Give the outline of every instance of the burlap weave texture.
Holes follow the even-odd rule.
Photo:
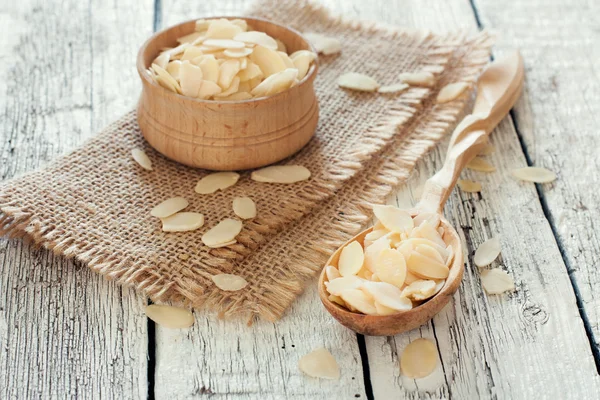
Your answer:
[[[147,146],[138,129],[134,113],[127,114],[83,146],[44,169],[2,184],[0,188],[0,232],[15,236],[26,235],[38,243],[68,257],[75,257],[107,277],[135,287],[159,302],[170,301],[209,306],[224,314],[250,313],[270,319],[277,319],[304,286],[307,279],[322,266],[324,256],[367,221],[369,204],[383,201],[393,186],[406,177],[416,161],[452,126],[464,106],[463,100],[437,106],[432,99],[444,84],[461,80],[472,83],[489,56],[489,40],[484,33],[468,39],[465,35],[438,36],[339,19],[313,3],[269,0],[261,2],[249,13],[287,24],[301,31],[318,32],[337,37],[345,44],[341,55],[319,57],[320,72],[316,82],[321,114],[316,136],[304,149],[283,163],[304,165],[311,170],[312,179],[292,186],[254,183],[245,172],[236,187],[211,195],[197,195],[193,190],[196,182],[208,172],[185,167],[168,160]],[[391,96],[346,91],[337,87],[335,80],[342,72],[355,71],[371,75],[383,84],[395,83],[398,72],[423,70],[434,72],[440,83],[434,88],[412,88],[399,95]],[[200,241],[201,234],[222,219],[233,216],[231,205],[233,197],[242,195],[252,197],[258,205],[258,218],[245,223],[237,244],[221,249],[207,249]],[[165,233],[160,230],[160,222],[149,215],[149,210],[161,201],[172,196],[185,196],[190,202],[189,211],[201,211],[207,219],[203,230],[185,233]],[[224,293],[215,288],[210,277],[221,272],[233,272],[245,277],[251,284],[240,292]],[[129,152],[135,147],[144,148],[153,161],[154,171],[145,171],[133,162]]]

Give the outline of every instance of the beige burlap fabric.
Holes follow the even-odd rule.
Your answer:
[[[208,307],[225,315],[244,313],[276,320],[319,268],[332,249],[361,228],[369,217],[369,204],[383,202],[393,186],[405,179],[417,160],[454,124],[465,103],[461,100],[441,105],[434,104],[435,95],[444,84],[459,81],[472,82],[488,59],[490,41],[485,33],[468,38],[461,34],[441,37],[426,33],[400,30],[336,18],[314,3],[269,0],[261,2],[249,13],[289,24],[302,31],[318,32],[337,37],[345,44],[341,55],[321,57],[316,88],[322,111],[316,137],[300,152],[284,162],[303,165],[311,169],[312,177],[309,181],[291,185],[262,184],[251,181],[245,172],[237,185],[223,192],[202,196],[194,193],[195,183],[208,172],[186,167],[167,160],[147,146],[138,129],[134,113],[127,114],[81,148],[58,160],[47,168],[2,184],[0,188],[0,233],[26,237],[62,255],[79,259],[96,271],[123,284],[134,286],[157,302],[169,301]],[[412,88],[397,96],[350,92],[336,87],[335,80],[342,72],[353,71],[366,73],[384,84],[395,83],[399,71],[432,71],[439,80],[435,88]],[[252,197],[258,205],[258,217],[245,223],[237,244],[221,249],[207,249],[200,241],[202,233],[222,219],[233,216],[231,204],[233,198],[241,195]],[[187,210],[203,212],[207,225],[199,231],[183,233],[162,233],[159,221],[149,216],[149,210],[163,200],[175,196],[184,196],[191,202]],[[218,273],[235,273],[245,277],[250,284],[240,292],[222,292],[214,286],[210,277]],[[132,161],[130,152],[133,147],[145,148],[154,165],[154,171],[145,171]]]

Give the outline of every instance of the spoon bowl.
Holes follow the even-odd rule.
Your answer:
[[[454,258],[449,269],[449,274],[441,290],[434,296],[408,311],[402,311],[396,314],[385,316],[366,315],[361,313],[353,312],[329,300],[329,296],[324,283],[328,280],[324,268],[319,276],[318,288],[320,299],[327,310],[339,323],[360,334],[374,336],[390,336],[414,329],[424,324],[445,307],[459,287],[464,271],[464,265],[461,241],[458,234],[449,222],[442,217],[439,225],[444,228],[443,241],[452,247],[454,254]],[[373,228],[369,228],[354,237],[333,253],[326,265],[337,266],[341,251],[346,245],[355,240],[364,244],[364,238]]]

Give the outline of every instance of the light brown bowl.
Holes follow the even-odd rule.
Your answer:
[[[163,47],[174,47],[178,38],[194,31],[195,19],[169,28],[154,35],[140,48],[137,60],[137,68],[143,84],[143,89],[137,108],[138,123],[144,136],[151,146],[168,158],[190,166],[216,170],[237,170],[261,167],[281,160],[300,150],[314,134],[318,120],[319,110],[313,84],[318,69],[316,61],[304,79],[297,85],[281,93],[268,97],[232,102],[201,100],[183,96],[172,92],[155,83],[146,71]],[[256,18],[226,17],[244,19],[256,30],[265,32],[285,44],[289,53],[303,49],[314,51],[309,42],[296,31],[263,19]]]
[[[410,310],[387,316],[373,316],[352,312],[329,300],[329,294],[326,290],[324,283],[327,279],[324,267],[319,278],[318,287],[320,299],[330,314],[344,326],[360,334],[374,336],[391,336],[417,328],[426,323],[446,305],[459,287],[464,271],[463,257],[460,238],[457,233],[447,220],[442,217],[441,224],[445,232],[443,237],[444,241],[454,249],[454,259],[450,268],[449,275],[442,289],[433,297]],[[351,239],[334,253],[325,265],[337,265],[342,248],[356,239],[361,243],[365,242],[363,237],[373,229],[367,229]]]

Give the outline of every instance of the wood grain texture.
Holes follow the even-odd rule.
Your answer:
[[[133,13],[139,3],[133,1],[110,4],[101,1],[52,3],[33,1],[3,2],[0,8],[0,25],[10,28],[10,34],[0,35],[0,73],[5,77],[0,85],[0,177],[6,179],[38,167],[80,144],[102,127],[133,106],[139,87],[134,67],[135,53],[141,42],[151,31],[151,3]],[[132,291],[108,282],[78,263],[62,259],[43,249],[33,249],[20,241],[1,239],[0,244],[0,398],[145,398],[147,393],[146,366],[147,341],[146,330],[147,324],[142,308],[146,301]]]
[[[169,158],[189,166],[220,171],[227,170],[242,170],[262,167],[289,157],[300,149],[314,136],[319,116],[319,110],[313,84],[318,70],[316,64],[298,85],[272,96],[238,102],[225,101],[221,102],[207,101],[179,95],[160,86],[145,72],[163,48],[175,45],[178,38],[194,32],[195,19],[171,27],[154,35],[140,50],[136,66],[144,86],[137,109],[138,122],[145,138],[152,147]],[[290,54],[299,50],[310,50],[310,44],[295,31],[263,19],[249,18],[247,22],[254,29],[279,39],[285,44]]]
[[[532,165],[545,167],[558,173],[558,179],[553,183],[538,186],[570,273],[580,294],[581,305],[589,320],[596,348],[600,348],[600,297],[596,288],[600,285],[600,229],[598,223],[600,196],[598,188],[600,184],[600,146],[598,142],[598,127],[600,123],[600,24],[597,17],[600,13],[600,2],[592,0],[584,1],[529,1],[504,7],[500,1],[475,0],[481,22],[485,27],[503,32],[498,38],[497,55],[516,47],[521,48],[527,70],[527,91],[514,110],[515,121]]]
[[[510,169],[526,164],[512,122],[508,117],[492,135],[492,142],[498,150],[489,159],[498,169],[497,173],[466,172],[463,177],[483,183],[482,194],[454,193],[446,208],[446,216],[456,226],[461,228],[461,235],[468,246],[465,250],[467,263],[463,284],[454,301],[428,325],[407,334],[391,337],[366,339],[374,398],[385,398],[390,393],[398,393],[399,398],[516,398],[549,397],[556,393],[568,393],[567,398],[593,398],[599,384],[592,356],[566,269],[534,188],[514,181],[509,175]],[[426,1],[412,2],[398,1],[383,7],[366,8],[344,2],[340,5],[348,14],[371,19],[384,18],[388,22],[433,29],[439,31],[475,27],[475,18],[467,1]],[[502,296],[486,296],[482,290],[477,269],[471,262],[475,247],[491,236],[500,236],[503,248],[502,258],[493,266],[503,266],[515,279],[518,288],[515,293]],[[407,343],[420,336],[436,340],[440,352],[441,370],[423,380],[413,381],[399,375],[398,358]],[[447,141],[437,148],[432,156],[419,164],[418,173],[405,190],[401,190],[393,202],[405,207],[418,199],[425,180],[440,167]],[[385,13],[385,9],[402,9],[403,13]],[[509,8],[512,4],[497,7]]]

